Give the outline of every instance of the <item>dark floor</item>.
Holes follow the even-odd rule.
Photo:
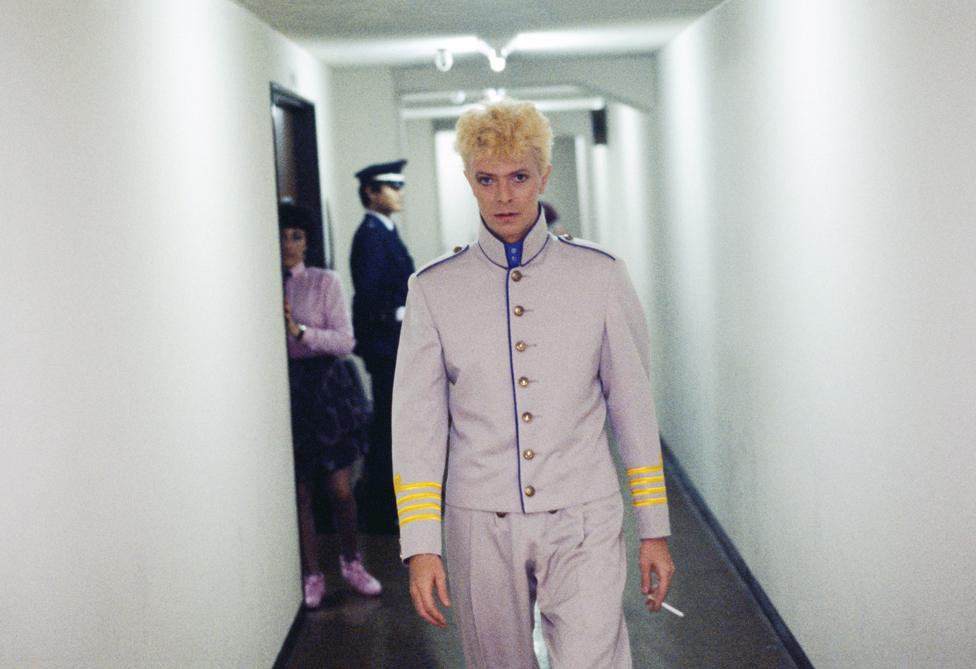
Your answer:
[[[664,612],[652,615],[644,609],[636,568],[632,561],[625,603],[635,668],[722,668],[776,669],[796,667],[748,589],[734,569],[678,480],[668,477],[672,519],[671,551],[678,569],[668,602],[685,612],[683,620]],[[385,592],[377,599],[359,597],[349,590],[334,569],[326,575],[328,593],[321,609],[307,613],[301,623],[290,658],[285,665],[288,669],[463,669],[463,658],[455,627],[436,629],[422,622],[413,612],[407,587],[406,571],[399,561],[397,541],[392,537],[364,536],[362,550],[368,568],[383,582]],[[337,546],[333,536],[321,536],[325,565],[337,565]],[[636,541],[631,514],[627,515],[628,556],[636,556]],[[542,658],[541,669],[547,669],[547,659]]]

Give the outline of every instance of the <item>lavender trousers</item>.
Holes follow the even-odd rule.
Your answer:
[[[633,666],[621,600],[627,575],[622,525],[623,509],[619,493],[597,500],[552,511],[528,514],[481,511],[447,506],[445,513],[445,542],[448,578],[455,619],[459,624],[467,669],[538,669],[533,647],[533,607],[538,602],[551,669],[629,669]]]

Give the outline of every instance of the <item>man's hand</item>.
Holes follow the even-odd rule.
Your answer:
[[[641,575],[641,589],[644,594],[649,596],[646,603],[648,610],[652,612],[659,611],[667,595],[675,568],[669,552],[666,538],[658,538],[656,539],[642,539],[640,543],[639,558],[639,564]],[[652,578],[652,573],[657,575],[656,584]]]
[[[411,598],[416,611],[422,618],[431,624],[442,628],[448,625],[434,598],[434,589],[436,588],[438,598],[443,606],[447,607],[451,606],[448,595],[447,588],[446,576],[440,556],[433,554],[418,554],[409,558],[410,589]]]

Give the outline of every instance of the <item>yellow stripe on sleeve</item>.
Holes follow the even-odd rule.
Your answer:
[[[646,477],[634,479],[630,481],[630,486],[632,490],[637,486],[648,483],[660,483],[665,481],[664,476],[655,476],[651,477]]]
[[[442,518],[441,491],[443,487],[441,483],[433,482],[425,482],[403,483],[401,475],[397,473],[393,478],[394,490],[397,497],[397,510],[400,527],[416,521],[429,520],[441,522]],[[401,495],[402,493],[414,490],[422,491],[416,493]]]
[[[442,484],[434,482],[420,482],[407,484],[403,484],[400,474],[396,474],[393,481],[395,493],[398,494],[403,491],[427,489],[431,488],[439,490],[443,488]]]
[[[397,499],[397,505],[410,501],[420,499],[428,499],[441,501],[441,493],[416,493],[414,494],[406,495]]]
[[[406,513],[412,511],[425,509],[432,510],[441,511],[441,507],[440,504],[416,504],[401,508],[397,511],[401,516]]]
[[[628,477],[644,473],[654,473],[663,471],[663,465],[656,466],[650,466],[633,468],[627,469],[626,473]]]
[[[667,497],[660,497],[658,498],[654,498],[643,500],[636,500],[632,503],[634,507],[639,507],[657,505],[663,504],[667,503]]]
[[[428,520],[441,521],[441,516],[433,514],[420,514],[418,515],[410,516],[404,519],[400,519],[400,525],[401,527],[415,521]]]
[[[632,496],[636,498],[637,497],[645,496],[655,494],[666,493],[666,488],[662,486],[653,488],[641,489],[632,491]]]

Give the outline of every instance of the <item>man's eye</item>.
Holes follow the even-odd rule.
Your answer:
[[[478,178],[477,180],[480,185],[486,186],[491,184],[492,182],[492,178],[483,176]]]
[[[515,181],[521,183],[527,181],[529,177],[527,174],[515,174],[514,177]]]

